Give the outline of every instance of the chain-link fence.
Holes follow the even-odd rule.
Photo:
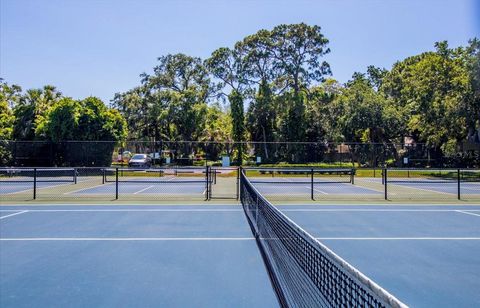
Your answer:
[[[228,157],[231,165],[259,165],[263,166],[287,164],[291,166],[308,164],[323,167],[382,168],[384,167],[409,168],[443,168],[447,167],[462,168],[480,168],[480,147],[459,147],[456,155],[446,155],[439,150],[425,144],[410,143],[406,144],[380,143],[323,143],[301,142],[245,142],[241,143],[229,142],[158,141],[128,141],[120,142],[98,141],[70,141],[60,142],[38,141],[0,141],[0,166],[35,167],[97,167],[126,166],[134,154],[147,154],[153,166],[203,166],[207,165],[221,166],[223,157]],[[239,150],[242,154],[242,161],[237,161]]]

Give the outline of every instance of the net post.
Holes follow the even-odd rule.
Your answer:
[[[241,165],[238,169],[238,180],[237,187],[238,195],[237,195],[240,200],[242,200],[242,189],[239,187],[242,185],[241,182],[241,178],[243,174],[243,169]]]
[[[205,201],[208,201],[210,198],[210,191],[209,193],[210,187],[211,187],[209,182],[210,182],[209,166],[206,163],[205,168],[205,184],[206,182],[205,191]]]
[[[118,191],[119,189],[118,190],[119,183],[118,178],[119,180],[119,174],[118,170],[119,171],[118,167],[114,170],[116,170],[115,175],[115,199],[118,200]]]
[[[388,200],[388,184],[387,184],[388,182],[387,177],[388,179],[387,172],[387,168],[384,168],[383,172],[384,186],[384,196],[385,200]]]
[[[240,180],[239,168],[236,168],[236,174],[237,172],[236,176],[237,174],[236,178],[237,176],[236,183],[236,200],[239,200],[239,178]]]
[[[37,181],[37,168],[34,168],[33,173],[33,179],[34,177],[33,186],[33,197],[34,201],[36,199],[36,195]]]
[[[461,198],[461,176],[460,169],[457,169],[457,199],[460,200]]]
[[[313,167],[310,171],[311,179],[311,200],[315,201],[314,200],[314,172]]]
[[[259,202],[259,197],[257,193],[255,200],[256,198],[255,207],[255,237],[258,238],[259,238],[258,223],[258,216],[259,208],[258,210]]]

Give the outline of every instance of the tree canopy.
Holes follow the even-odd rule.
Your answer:
[[[2,81],[0,85],[0,138],[18,140],[49,140],[57,142],[69,140],[138,140],[158,142],[176,142],[195,141],[218,145],[202,147],[203,154],[214,160],[221,155],[233,155],[239,165],[248,157],[261,156],[263,162],[301,162],[316,161],[336,149],[330,147],[330,142],[384,144],[399,158],[403,154],[395,144],[422,144],[428,153],[437,157],[450,158],[465,154],[464,145],[472,143],[478,157],[480,140],[480,41],[474,38],[465,46],[450,48],[447,42],[436,42],[433,51],[428,51],[399,60],[389,69],[369,65],[364,72],[354,72],[351,79],[343,84],[331,78],[331,68],[325,57],[330,51],[329,42],[318,25],[298,24],[280,24],[270,29],[262,29],[239,40],[231,46],[218,48],[206,59],[180,53],[160,56],[151,73],[142,73],[137,87],[115,95],[110,108],[94,96],[79,101],[66,97],[53,86],[22,91],[20,87]],[[198,150],[186,145],[175,150],[181,155],[191,157]],[[293,143],[311,142],[309,150],[299,150]],[[251,142],[253,146],[246,147],[246,142]]]

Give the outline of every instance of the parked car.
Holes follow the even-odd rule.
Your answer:
[[[136,154],[132,156],[133,157],[129,160],[128,165],[129,167],[138,168],[150,168],[152,163],[152,159],[146,154]]]

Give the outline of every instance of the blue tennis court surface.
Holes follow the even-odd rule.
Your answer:
[[[262,260],[243,213],[240,207],[191,206],[169,207],[114,206],[88,206],[82,207],[54,206],[7,207],[1,206],[0,214],[0,307],[99,307],[190,307],[194,306],[215,307],[277,307],[277,301]]]
[[[320,184],[314,184],[313,189],[315,194],[357,195],[382,195],[383,192],[346,183],[324,183]],[[255,182],[255,186],[261,194],[265,195],[278,194],[285,194],[287,193],[293,195],[297,194],[301,195],[310,194],[311,190],[311,184],[300,184],[296,183],[290,184],[288,182],[282,183],[272,183],[264,182],[266,183]]]
[[[413,179],[410,181],[401,182],[395,181],[389,181],[388,186],[391,190],[395,190],[395,186],[406,188],[411,188],[414,192],[414,190],[418,190],[429,191],[437,193],[443,193],[456,195],[458,192],[458,183],[454,181],[450,182],[442,182],[433,180],[429,181],[422,180],[416,181]],[[461,194],[465,194],[470,195],[480,194],[480,182],[461,182]],[[367,179],[361,179],[361,181],[373,182],[374,183],[381,183],[382,180],[378,178],[371,178]]]
[[[205,183],[177,183],[173,182],[161,183],[139,183],[131,182],[119,183],[118,188],[120,194],[159,194],[157,193],[166,194],[201,194],[205,191],[206,187]],[[71,192],[72,195],[79,194],[115,194],[115,183],[108,183],[88,188],[82,189]]]
[[[451,194],[457,194],[458,190],[458,187],[456,183],[389,183],[390,187],[393,185],[397,185],[405,187],[414,189],[427,190],[431,191],[436,192]],[[480,194],[480,184],[476,183],[461,183],[461,194]]]
[[[0,213],[0,307],[45,306],[140,306],[277,307],[278,303],[241,206],[93,206],[37,206],[1,206]],[[415,307],[437,307],[441,306],[472,307],[480,305],[480,206],[354,205],[350,206],[300,205],[281,205],[277,207],[299,225],[367,276],[408,305]]]
[[[33,190],[33,182],[0,182],[1,187],[0,190],[0,195],[3,194],[10,194],[17,193],[25,191]],[[39,182],[36,184],[38,189],[61,186],[66,185],[72,185],[72,183],[59,183]]]
[[[351,206],[343,208],[311,206],[278,206],[285,214],[351,264],[408,305],[414,307],[480,307],[480,220],[480,206],[384,206]]]

